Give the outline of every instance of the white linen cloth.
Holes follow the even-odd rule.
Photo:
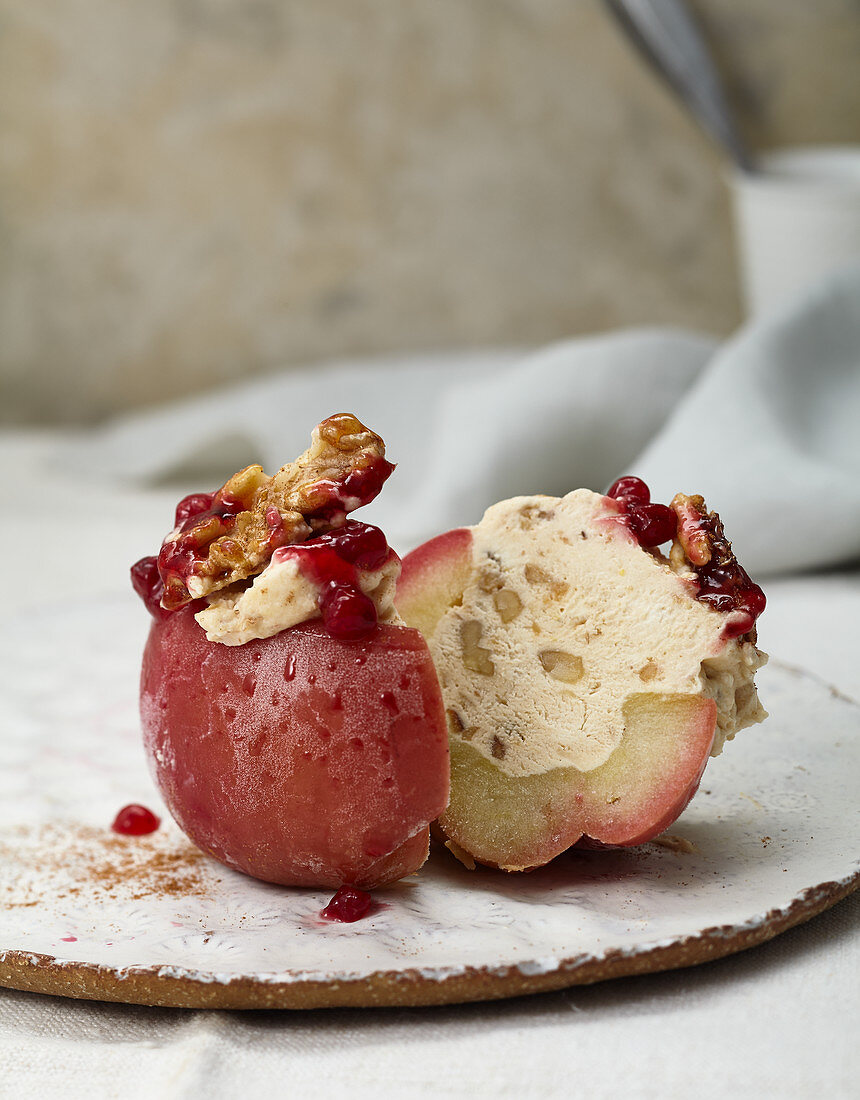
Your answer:
[[[619,474],[636,473],[650,484],[654,498],[667,502],[676,491],[699,492],[722,514],[740,560],[752,573],[773,573],[844,562],[860,554],[860,266],[854,265],[812,290],[789,310],[751,326],[717,350],[713,341],[676,331],[646,330],[565,342],[527,356],[507,354],[430,357],[418,360],[344,364],[265,380],[119,421],[78,445],[77,463],[82,472],[102,471],[113,481],[150,485],[170,474],[225,479],[242,461],[260,461],[271,472],[306,447],[310,427],[334,411],[352,411],[386,438],[389,456],[400,465],[377,502],[364,515],[383,526],[400,550],[453,526],[477,522],[488,505],[507,496],[543,492],[558,495],[582,486],[602,491]]]
[[[720,349],[709,339],[674,332],[633,332],[565,343],[534,354],[488,353],[337,367],[266,380],[116,423],[94,433],[8,432],[0,435],[0,459],[18,487],[16,532],[27,532],[29,585],[7,584],[8,615],[54,600],[127,591],[128,563],[155,549],[171,518],[178,486],[211,488],[243,462],[262,461],[269,472],[305,447],[310,426],[332,411],[350,409],[385,436],[399,469],[367,515],[384,525],[400,551],[449,526],[476,521],[491,501],[520,491],[562,493],[581,484],[600,489],[621,473],[638,473],[664,501],[677,489],[701,492],[723,515],[741,560],[754,575],[850,561],[860,550],[860,270],[822,286],[782,315],[747,329]],[[860,1068],[856,1040],[859,895],[768,944],[707,966],[498,1003],[415,1010],[343,1010],[300,1014],[199,1012],[77,1002],[0,990],[0,1097],[174,1100],[201,1097],[426,1097],[753,1098],[855,1095]],[[860,616],[860,575],[855,571],[769,580],[761,643],[777,657],[813,671],[860,697],[856,624]],[[17,537],[3,547],[6,577],[21,576],[21,543]]]

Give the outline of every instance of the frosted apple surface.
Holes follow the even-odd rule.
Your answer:
[[[141,686],[141,713],[145,745],[157,785],[176,821],[199,847],[227,865],[264,880],[289,886],[372,888],[418,870],[428,855],[429,825],[447,805],[449,762],[443,706],[433,663],[421,633],[404,625],[394,610],[392,597],[401,562],[379,529],[349,518],[351,512],[371,502],[395,467],[385,457],[384,441],[348,412],[330,416],[313,430],[309,449],[269,477],[257,464],[238,472],[213,493],[195,493],[181,500],[159,553],[132,565],[132,583],[154,618],[144,655]]]
[[[448,748],[440,690],[428,648],[418,630],[381,623],[369,637],[353,640],[333,638],[319,621],[301,624],[269,638],[229,647],[209,642],[188,607],[153,623],[144,655],[141,685],[141,709],[145,744],[156,781],[174,818],[198,846],[229,866],[264,880],[289,885],[337,887],[345,883],[367,889],[398,879],[422,866],[428,850],[428,823],[442,813],[448,797]]]

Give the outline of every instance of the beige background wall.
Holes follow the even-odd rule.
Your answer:
[[[726,197],[715,152],[624,43],[596,0],[71,0],[0,0],[0,379],[3,419],[94,420],[116,410],[160,401],[241,376],[345,354],[546,341],[559,336],[642,322],[666,322],[726,333],[740,318]],[[852,0],[700,0],[696,5],[718,54],[747,134],[756,147],[792,142],[860,141],[860,7]]]

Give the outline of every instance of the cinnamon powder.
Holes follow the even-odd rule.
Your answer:
[[[203,853],[183,838],[164,830],[144,836],[124,836],[75,822],[32,828],[19,827],[0,837],[0,908],[24,908],[84,896],[96,901],[110,899],[132,901],[150,898],[177,898],[208,895],[211,883],[221,881],[213,876],[211,863]]]

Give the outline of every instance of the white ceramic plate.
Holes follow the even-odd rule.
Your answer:
[[[860,816],[856,811],[860,707],[807,674],[776,665],[761,674],[761,695],[772,716],[765,725],[745,731],[709,766],[698,795],[670,832],[686,843],[673,847],[651,844],[630,852],[571,852],[539,872],[517,876],[464,868],[440,851],[418,876],[377,892],[377,911],[354,925],[338,925],[318,919],[327,893],[270,886],[229,871],[198,853],[168,821],[151,837],[119,838],[108,828],[118,808],[131,801],[164,811],[145,770],[136,709],[138,661],[148,623],[140,607],[130,600],[65,610],[4,632],[0,661],[7,675],[0,746],[0,986],[147,1004],[223,1007],[309,1007],[323,1005],[433,1004],[505,996],[702,962],[763,941],[845,897],[860,881]]]

